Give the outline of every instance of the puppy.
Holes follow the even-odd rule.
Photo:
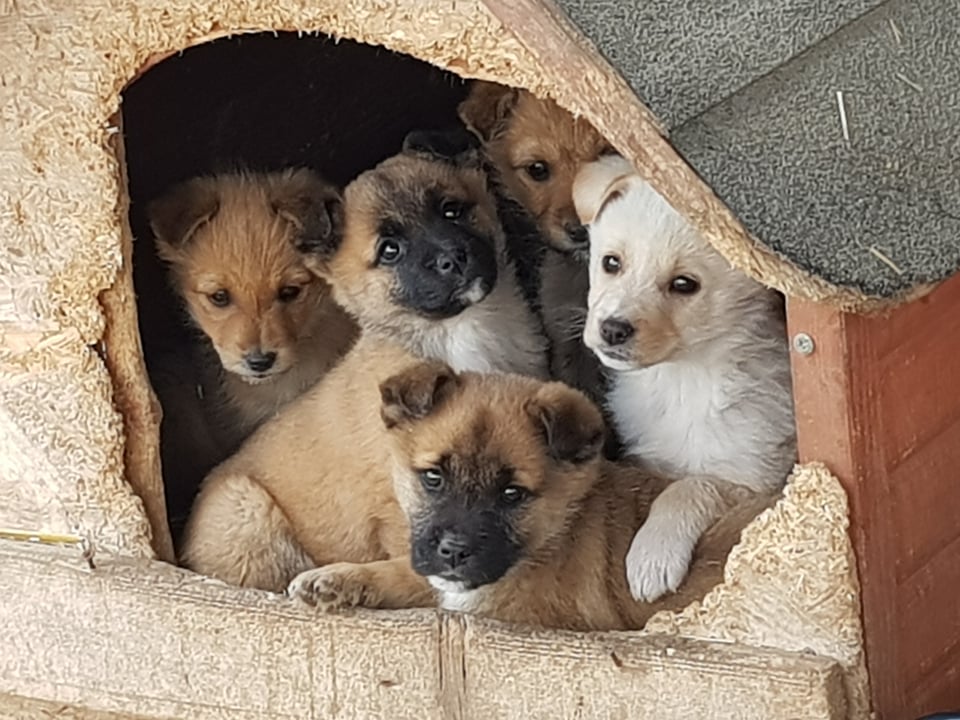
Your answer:
[[[582,335],[588,285],[589,234],[577,216],[573,203],[572,190],[574,179],[581,166],[613,151],[608,142],[585,120],[574,117],[551,100],[542,100],[528,92],[486,82],[475,82],[468,97],[460,106],[459,113],[466,125],[483,140],[486,152],[505,191],[536,218],[545,246],[539,276],[539,306],[551,347],[551,375],[585,391],[596,401],[602,397],[603,378],[600,362],[583,344]]]
[[[788,350],[780,296],[730,266],[667,202],[642,180],[626,159],[610,156],[585,167],[577,177],[574,194],[580,216],[590,227],[591,241],[589,308],[584,341],[614,373],[608,403],[628,453],[639,457],[653,471],[678,479],[653,504],[649,517],[634,539],[626,560],[631,590],[635,598],[650,601],[677,588],[685,574],[698,539],[723,511],[724,486],[731,484],[761,493],[781,488],[797,456]]]
[[[220,362],[216,372],[234,431],[242,437],[315,382],[344,354],[355,338],[358,330],[347,314],[334,302],[328,285],[308,270],[296,245],[336,236],[340,199],[336,190],[307,169],[268,174],[239,173],[196,178],[177,186],[149,206],[148,214],[160,257],[169,264],[173,283],[197,328],[207,337]]]
[[[504,237],[475,140],[465,131],[413,132],[406,138],[402,152],[359,176],[345,190],[345,220],[343,236],[324,237],[301,245],[307,265],[332,285],[335,299],[355,317],[364,331],[401,343],[417,356],[442,358],[456,368],[490,372],[513,372],[540,377],[547,376],[546,342],[539,323],[520,293],[513,267],[507,256]]]
[[[534,317],[521,298],[503,251],[503,236],[467,133],[410,135],[402,153],[358,177],[345,191],[343,236],[314,234],[299,244],[306,264],[331,283],[336,299],[358,320],[363,336],[334,371],[258,431],[238,453],[207,476],[186,528],[183,559],[191,569],[240,585],[278,590],[305,569],[338,561],[362,562],[398,558],[409,569],[407,529],[392,494],[376,390],[379,381],[414,358],[433,357],[459,368],[520,373],[539,377],[546,376],[545,344]],[[313,601],[323,603],[322,574],[299,582]],[[414,583],[428,589],[423,580],[410,571]]]
[[[687,605],[721,580],[723,560],[744,526],[768,501],[743,508],[708,533],[693,575],[678,594],[657,605],[637,604],[631,596],[622,567],[630,540],[665,481],[628,466],[617,466],[600,458],[605,426],[598,408],[578,391],[560,383],[545,383],[514,375],[457,374],[443,362],[428,361],[408,367],[380,383],[381,411],[396,496],[411,527],[411,567],[437,589],[442,608],[482,614],[501,620],[576,630],[639,629],[654,611]],[[293,590],[310,597],[319,578],[325,601],[341,605],[369,605],[368,598],[400,600],[412,588],[418,591],[405,599],[410,605],[424,601],[420,587],[381,563],[323,567],[295,581]]]
[[[169,265],[172,284],[204,340],[176,357],[159,359],[157,390],[167,415],[164,425],[165,455],[181,484],[191,464],[198,466],[193,488],[211,467],[232,452],[251,431],[321,377],[347,350],[358,334],[354,322],[333,302],[328,285],[309,271],[295,245],[338,234],[339,198],[337,191],[307,169],[268,174],[235,173],[189,179],[150,204],[147,213],[160,256]],[[194,372],[183,373],[183,365],[195,365]]]
[[[411,570],[409,562],[409,529],[393,494],[386,431],[380,417],[379,383],[397,371],[420,363],[408,350],[373,335],[363,335],[343,360],[325,378],[255,432],[237,453],[213,470],[205,480],[185,529],[182,559],[186,567],[236,585],[280,592],[302,572],[294,593],[324,607],[361,603],[374,607],[402,607],[433,603],[429,584]],[[324,578],[334,577],[343,563],[369,563],[392,579],[379,595],[372,591],[348,603],[331,595]]]

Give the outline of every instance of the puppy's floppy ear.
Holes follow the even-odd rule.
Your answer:
[[[525,409],[541,432],[549,453],[555,460],[576,463],[581,463],[598,457],[603,446],[606,428],[601,414],[596,405],[580,392],[559,382],[552,382],[543,385],[534,397],[527,401]]]
[[[158,253],[166,262],[175,262],[181,257],[183,248],[189,241],[199,227],[215,216],[219,209],[220,199],[213,178],[198,177],[178,184],[170,189],[163,195],[150,202],[147,207],[147,218],[156,241]]]
[[[343,219],[343,204],[339,191],[310,170],[301,169],[286,172],[274,179],[270,191],[270,206],[279,216],[293,225],[297,231],[295,242],[297,249],[305,254],[327,258],[335,252],[341,242]]]
[[[509,116],[519,97],[519,90],[492,82],[474,80],[469,95],[458,107],[458,114],[468,129],[485,142],[489,141],[503,129]]]
[[[459,379],[455,372],[445,363],[434,360],[420,363],[382,382],[380,386],[381,402],[381,418],[388,429],[409,421],[424,418],[449,396],[459,383]]]
[[[592,223],[608,203],[620,195],[633,177],[639,177],[633,165],[620,155],[607,155],[582,167],[576,177],[573,188],[573,196],[575,208],[581,222],[585,225]]]
[[[479,167],[481,162],[479,139],[462,127],[445,130],[437,130],[411,131],[404,139],[402,149],[403,153],[420,155],[431,159],[449,162],[459,167]]]

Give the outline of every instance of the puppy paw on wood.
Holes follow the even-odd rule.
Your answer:
[[[436,604],[434,593],[428,582],[413,571],[407,557],[360,564],[343,562],[332,564],[302,572],[293,579],[287,589],[287,595],[329,612],[355,607],[387,609],[399,609],[432,606]]]
[[[657,520],[670,519],[651,517],[635,534],[626,558],[627,578],[632,596],[640,602],[652,602],[678,589],[686,577],[691,563],[696,541],[679,535]]]
[[[291,581],[286,592],[289,597],[298,599],[308,604],[329,612],[352,607],[365,606],[368,598],[372,595],[376,594],[370,586],[369,579],[362,566],[352,563],[337,563],[301,572]]]

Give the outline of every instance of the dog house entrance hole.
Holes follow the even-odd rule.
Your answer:
[[[130,221],[134,236],[133,263],[142,344],[150,379],[157,387],[157,357],[179,353],[200,337],[189,325],[158,258],[146,214],[147,204],[173,185],[192,177],[237,169],[268,172],[290,167],[309,167],[341,188],[359,173],[398,151],[406,134],[412,130],[442,128],[457,122],[456,108],[469,88],[461,78],[411,57],[369,45],[317,35],[272,32],[234,36],[192,47],[153,66],[124,91],[122,105],[125,151],[131,203]],[[166,503],[175,540],[189,510],[198,482],[209,468],[195,466],[190,473],[164,472]],[[174,380],[188,388],[196,386],[186,365]],[[165,412],[166,422],[182,422]]]

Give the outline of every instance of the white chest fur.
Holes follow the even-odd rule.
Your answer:
[[[439,602],[441,609],[453,612],[460,612],[467,613],[475,611],[481,600],[482,588],[466,590],[461,583],[446,580],[437,576],[431,576],[427,579],[433,587],[438,590]]]
[[[455,317],[431,325],[421,338],[421,351],[425,356],[443,359],[457,371],[506,372],[545,378],[547,374],[546,359],[546,342],[539,323],[522,298],[513,275],[514,269],[509,266],[501,270],[501,277],[496,287],[484,300],[468,308]]]
[[[756,489],[776,487],[788,473],[795,459],[795,428],[786,353],[771,348],[743,362],[724,358],[717,362],[665,362],[649,368],[617,373],[609,398],[609,405],[628,452],[671,476],[712,475]]]

